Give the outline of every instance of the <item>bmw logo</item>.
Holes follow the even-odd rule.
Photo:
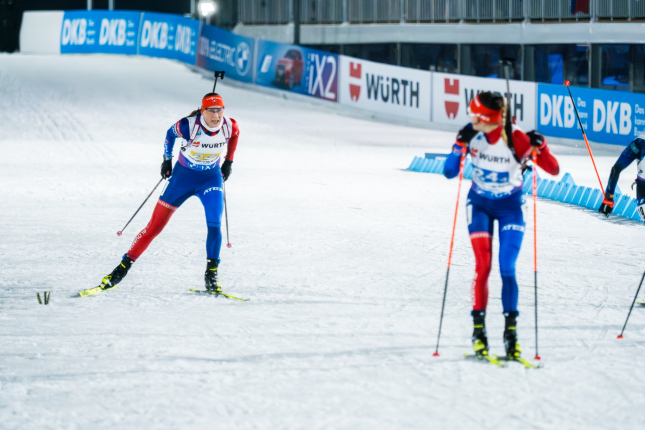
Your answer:
[[[235,57],[235,65],[238,72],[240,76],[245,76],[248,72],[250,68],[251,62],[251,52],[250,48],[246,42],[240,42],[237,47]]]

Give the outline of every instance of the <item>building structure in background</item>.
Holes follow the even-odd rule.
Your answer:
[[[645,68],[643,62],[645,47],[645,0],[316,0],[238,0],[238,24],[234,32],[248,36],[266,38],[285,43],[292,43],[294,1],[299,3],[300,43],[320,49],[373,61],[427,70],[484,77],[501,77],[500,58],[510,58],[516,61],[511,77],[521,80],[558,84],[568,80],[574,85],[645,93]]]
[[[567,80],[578,86],[639,92],[645,91],[645,0],[216,0],[218,12],[208,19],[210,23],[246,36],[284,43],[299,43],[316,49],[382,63],[433,71],[484,77],[501,77],[500,60],[505,57],[515,60],[511,78],[525,81],[560,84]],[[11,52],[18,50],[18,36],[23,10],[64,10],[87,9],[90,4],[93,9],[140,10],[195,16],[197,0],[0,0],[0,50]]]

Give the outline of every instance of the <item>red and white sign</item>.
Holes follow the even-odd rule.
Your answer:
[[[374,112],[389,114],[396,116],[426,121],[430,121],[430,72],[372,62],[344,56],[340,56],[340,78],[339,103]]]
[[[466,124],[469,120],[467,109],[472,98],[479,92],[488,91],[496,92],[506,97],[507,88],[505,79],[484,78],[462,75],[439,73],[433,73],[432,80],[433,99],[432,114],[432,121],[460,126]],[[537,83],[511,80],[509,84],[511,95],[511,112],[516,117],[516,122],[523,130],[528,131],[535,129],[536,125],[536,101]]]

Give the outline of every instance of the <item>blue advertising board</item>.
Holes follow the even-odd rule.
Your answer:
[[[194,65],[196,61],[197,51],[197,45],[200,26],[199,21],[194,20],[177,15],[157,13],[144,12],[141,21],[141,28],[139,38],[139,54],[149,56],[176,59],[183,62]]]
[[[252,82],[253,74],[253,56],[255,39],[237,35],[222,29],[208,25],[203,25],[201,29],[199,40],[197,58],[197,66],[213,71],[226,71],[226,77],[249,83]]]
[[[258,52],[256,68],[256,84],[290,91],[336,102],[338,98],[338,67],[339,63],[337,55],[293,45],[280,44],[264,40],[258,40]]]
[[[108,11],[65,11],[61,30],[60,53],[104,53],[137,55],[137,36],[142,12]]]
[[[623,92],[575,87],[571,87],[571,91],[584,128],[589,140],[600,143],[612,144],[625,146],[638,135],[645,132],[645,95]],[[538,116],[537,120],[538,131],[547,136],[574,139],[582,139],[580,128],[575,115],[574,106],[566,87],[562,85],[538,84]]]

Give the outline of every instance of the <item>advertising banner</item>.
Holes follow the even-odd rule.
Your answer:
[[[340,103],[346,105],[370,111],[426,121],[430,121],[431,97],[431,72],[371,62],[341,55],[340,60]]]
[[[137,55],[137,36],[142,12],[104,11],[65,11],[61,30],[60,53],[104,53]]]
[[[433,96],[432,121],[440,123],[453,124],[460,126],[469,122],[467,111],[470,101],[477,93],[487,91],[496,92],[506,97],[507,88],[505,79],[485,78],[433,72],[432,81]],[[536,128],[536,83],[510,80],[511,102],[511,113],[516,119],[516,124],[527,132]]]
[[[582,123],[589,140],[600,143],[626,145],[638,135],[645,132],[645,95],[623,92],[574,87],[570,88]],[[538,131],[547,136],[575,139],[582,139],[580,128],[575,115],[574,106],[565,85],[538,84]]]
[[[144,12],[142,17],[141,28],[139,38],[139,54],[148,56],[175,59],[190,64],[195,65],[197,54],[197,47],[200,25],[198,21],[183,17],[178,15]]]
[[[258,40],[258,63],[256,67],[256,84],[294,92],[336,102],[338,98],[338,55],[293,45],[280,44],[264,40]]]
[[[253,59],[255,39],[237,35],[219,28],[207,25],[203,25],[200,33],[196,65],[207,70],[216,71],[222,70],[226,72],[226,77],[245,82],[252,83],[253,71]]]

